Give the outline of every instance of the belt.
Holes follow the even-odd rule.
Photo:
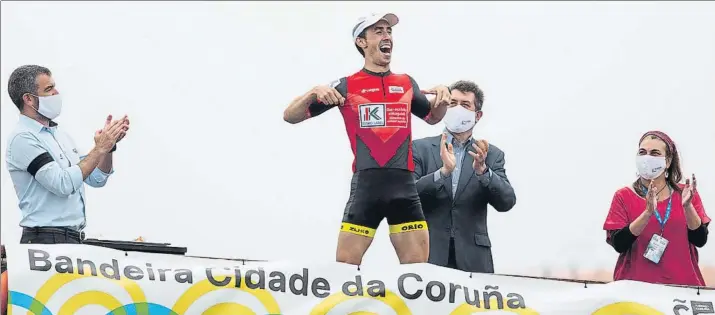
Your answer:
[[[85,233],[82,231],[77,231],[73,229],[65,227],[23,227],[23,233],[32,233],[37,234],[41,233],[60,234],[65,235],[69,237],[74,238],[81,240],[85,240]]]

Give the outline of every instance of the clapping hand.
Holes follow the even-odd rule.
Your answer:
[[[117,120],[111,121],[105,125],[105,127],[101,130],[96,132],[94,137],[95,143],[95,147],[100,150],[101,153],[106,154],[110,152],[114,146],[121,135],[124,131],[126,127],[126,123],[123,119],[121,120]]]
[[[108,115],[103,129],[96,131],[94,136],[95,144],[106,153],[110,152],[116,143],[124,137],[129,128],[129,121],[126,115],[121,120],[112,120],[112,115]]]
[[[686,179],[685,187],[684,188],[682,192],[682,205],[685,207],[691,205],[693,197],[696,191],[697,182],[694,174],[692,174],[692,182],[691,179]]]
[[[486,159],[488,152],[488,142],[485,140],[477,140],[472,146],[475,152],[469,151],[467,152],[472,156],[474,161],[473,164],[473,169],[480,175],[485,173],[487,169],[486,163]]]
[[[127,115],[125,115],[120,121],[123,123],[122,130],[119,135],[119,138],[117,138],[116,143],[117,143],[123,139],[128,131],[130,122]],[[112,122],[113,115],[108,115],[106,119],[104,128],[106,129]],[[99,135],[103,132],[103,129],[101,129],[95,132],[95,141]]]
[[[653,214],[656,209],[657,204],[658,200],[658,192],[656,189],[655,184],[653,179],[649,183],[648,189],[645,197],[647,202],[646,206],[646,210],[649,214]]]
[[[440,155],[443,165],[440,170],[441,176],[445,177],[449,176],[456,167],[456,158],[454,152],[453,146],[451,143],[447,143],[447,134],[443,132],[440,145]]]
[[[118,143],[119,142],[125,137],[128,131],[130,122],[127,115],[126,114],[123,118],[124,122],[123,131],[120,135],[116,142]],[[107,120],[108,122],[110,118],[111,120],[111,115],[109,115]]]

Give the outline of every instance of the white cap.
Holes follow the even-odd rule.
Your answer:
[[[382,13],[378,14],[374,13],[367,16],[364,16],[358,19],[354,26],[352,34],[353,36],[353,41],[366,29],[371,26],[384,19],[389,25],[391,27],[395,26],[399,21],[398,17],[392,13]]]

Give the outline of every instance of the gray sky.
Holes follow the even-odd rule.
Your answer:
[[[411,74],[423,88],[464,79],[474,80],[486,91],[485,114],[474,132],[506,151],[507,171],[517,193],[518,203],[510,213],[490,212],[489,227],[497,272],[525,272],[546,266],[609,267],[615,263],[616,253],[605,244],[602,224],[615,191],[635,178],[634,156],[640,134],[652,128],[668,132],[680,146],[685,174],[696,173],[706,209],[715,218],[715,124],[715,3],[624,3],[620,2],[526,3],[459,2],[340,3],[154,2],[76,2],[72,3],[2,2],[1,98],[2,166],[8,136],[17,121],[17,111],[7,96],[7,78],[16,66],[39,63],[52,69],[65,103],[59,122],[85,151],[91,148],[93,135],[108,114],[129,114],[133,128],[116,153],[116,172],[105,189],[88,189],[88,235],[114,239],[130,239],[141,235],[150,241],[165,241],[189,247],[190,254],[277,260],[333,261],[339,225],[349,190],[352,157],[340,114],[335,110],[299,126],[282,122],[282,109],[298,94],[359,70],[363,63],[351,40],[352,23],[360,16],[374,11],[394,11],[402,19],[394,31],[393,71]],[[2,238],[5,243],[19,241],[17,200],[6,169],[2,169]],[[384,221],[364,264],[397,263]],[[416,120],[413,129],[416,138],[438,134],[443,125],[430,126]],[[715,246],[712,242],[701,250],[701,262],[715,265]]]

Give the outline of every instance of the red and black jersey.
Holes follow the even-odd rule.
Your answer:
[[[414,171],[412,151],[411,124],[411,113],[425,120],[429,114],[431,106],[425,95],[421,93],[417,83],[407,74],[395,74],[390,72],[376,73],[364,69],[352,75],[335,81],[331,85],[345,97],[345,104],[339,108],[344,120],[346,129],[354,156],[353,172],[367,169],[382,168],[404,169]],[[310,118],[319,115],[337,105],[327,105],[316,102],[309,105]]]

